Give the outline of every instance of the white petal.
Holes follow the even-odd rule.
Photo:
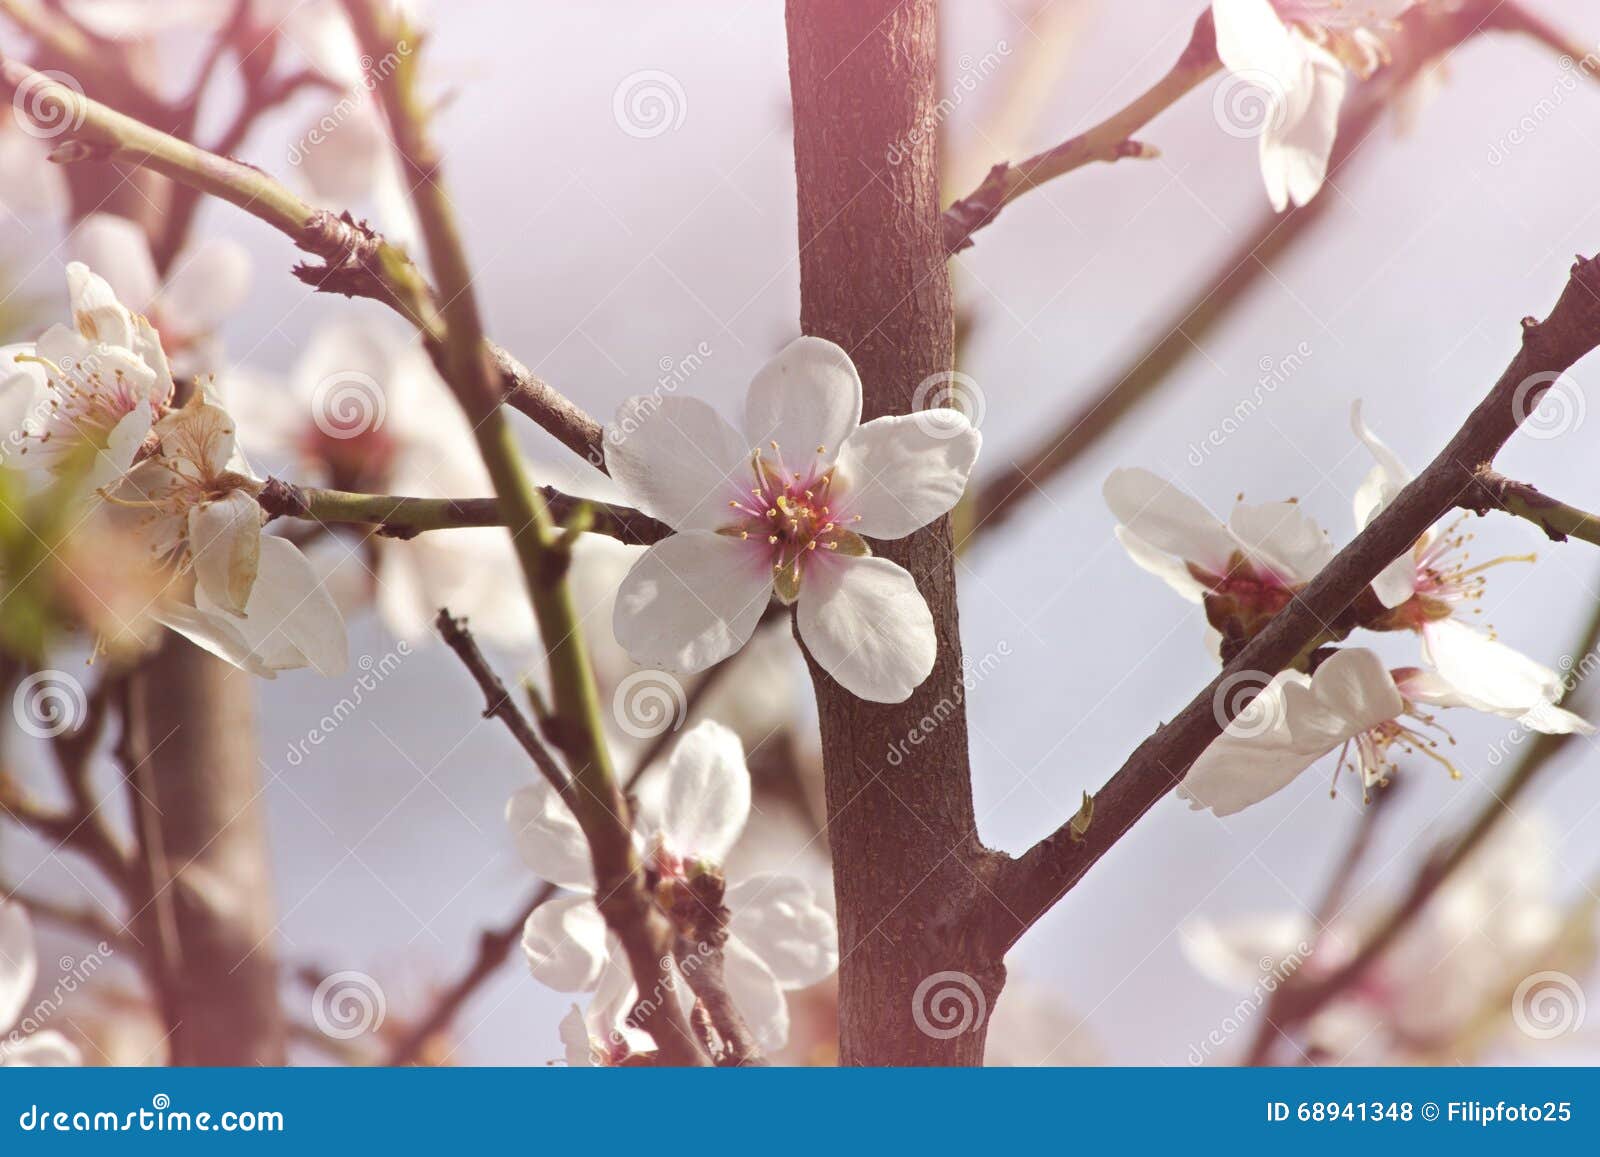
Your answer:
[[[709,406],[698,399],[678,397],[634,397],[620,406],[614,424],[606,430],[605,449],[608,471],[640,509],[681,530],[712,530],[733,523],[728,502],[747,497],[756,480],[749,459],[751,446]]]
[[[720,865],[744,828],[751,806],[751,783],[741,741],[735,732],[709,719],[686,731],[677,742],[667,768],[661,832],[669,848],[681,855],[692,856]]]
[[[776,873],[758,873],[728,888],[725,900],[730,912],[729,930],[765,962],[781,986],[789,990],[818,983],[836,971],[839,951],[836,924],[831,914],[817,904],[810,886],[798,878]]]
[[[515,844],[525,863],[544,880],[564,888],[592,893],[595,888],[592,862],[587,841],[574,815],[555,789],[547,782],[541,780],[516,792],[507,800],[506,817]]]
[[[32,929],[26,910],[17,902],[0,901],[0,1035],[10,1029],[21,1017],[37,979],[37,966]]]
[[[294,649],[284,646],[274,653],[259,653],[239,630],[242,620],[222,612],[214,614],[181,604],[159,605],[150,611],[151,618],[172,630],[221,660],[261,678],[274,679],[278,670],[304,667],[304,658]]]
[[[66,270],[74,327],[79,334],[88,340],[131,350],[135,341],[135,328],[131,311],[120,301],[107,282],[80,262],[67,264]]]
[[[1154,474],[1138,467],[1114,470],[1104,485],[1102,492],[1108,506],[1123,525],[1152,547],[1199,565],[1212,573],[1225,574],[1231,556],[1238,548],[1238,544],[1226,527],[1201,504]]]
[[[767,1051],[781,1049],[787,1042],[789,1031],[789,1013],[782,987],[762,959],[735,936],[730,935],[724,950],[725,979],[729,995],[746,1022],[760,1047]]]
[[[1331,542],[1314,520],[1305,514],[1298,503],[1279,502],[1253,505],[1239,502],[1230,516],[1228,527],[1254,558],[1279,576],[1291,582],[1309,582],[1332,558],[1335,552]]]
[[[94,213],[83,219],[73,230],[69,238],[69,247],[74,259],[98,274],[126,307],[134,312],[145,313],[155,299],[160,283],[145,231],[128,218],[108,213]],[[131,348],[131,342],[102,337],[105,341]]]
[[[1371,586],[1376,596],[1384,607],[1392,609],[1406,603],[1414,595],[1417,573],[1417,565],[1413,552],[1409,551],[1386,566],[1373,581]]]
[[[1166,582],[1175,592],[1188,601],[1198,605],[1203,603],[1208,588],[1196,579],[1183,561],[1173,556],[1157,550],[1123,525],[1114,527],[1114,534],[1136,565]]]
[[[256,581],[260,558],[262,531],[262,510],[254,496],[245,490],[236,490],[221,499],[197,503],[189,512],[187,534],[197,583],[215,605],[226,611],[242,615]]]
[[[846,439],[839,453],[833,494],[839,495],[843,519],[860,518],[849,528],[868,537],[890,540],[904,537],[952,509],[963,495],[981,445],[981,435],[959,411],[940,409],[906,415],[878,418],[861,426]]]
[[[567,1062],[571,1067],[593,1067],[595,1063],[588,1025],[578,1006],[574,1004],[559,1023],[558,1030]]]
[[[233,240],[212,238],[181,253],[166,284],[159,292],[157,307],[163,320],[177,324],[184,333],[208,332],[216,328],[242,305],[248,294],[252,273],[252,265],[247,249]]]
[[[109,433],[104,450],[97,455],[95,466],[91,470],[84,483],[86,489],[98,489],[114,482],[128,471],[153,424],[153,413],[150,401],[140,400],[134,409],[122,417]]]
[[[594,990],[608,959],[607,931],[605,922],[591,895],[572,895],[553,898],[536,908],[525,922],[522,945],[534,978],[562,993]]]
[[[1318,667],[1312,679],[1312,690],[1318,702],[1345,721],[1351,734],[1359,733],[1396,717],[1405,709],[1402,697],[1387,667],[1375,652],[1364,648],[1341,648]]]
[[[1298,206],[1307,204],[1322,187],[1338,128],[1339,112],[1347,85],[1344,67],[1330,52],[1294,31],[1290,32],[1305,54],[1307,79],[1298,83],[1282,116],[1270,118],[1260,138],[1260,163],[1270,200],[1277,211],[1283,211],[1290,202]],[[1294,107],[1296,95],[1303,97],[1303,107]]]
[[[1558,702],[1565,690],[1557,673],[1469,626],[1449,618],[1427,623],[1422,630],[1425,656],[1441,677],[1455,687],[1463,699],[1479,710],[1516,717],[1542,704]]]
[[[635,1002],[637,990],[623,953],[614,936],[608,940],[610,958],[602,971],[585,1017],[590,1036],[610,1050],[619,1044],[626,1046],[628,1053],[642,1053],[655,1049],[655,1042],[648,1032],[628,1024],[627,1019]]]
[[[1397,455],[1370,428],[1364,420],[1361,399],[1352,402],[1351,419],[1352,431],[1368,450],[1375,461],[1374,469],[1367,477],[1358,493],[1355,508],[1357,529],[1364,529],[1382,508],[1387,506],[1412,479],[1413,475]]]
[[[33,1034],[15,1043],[10,1043],[0,1040],[0,1066],[11,1067],[79,1067],[83,1062],[78,1048],[55,1030],[44,1030]]]
[[[1236,73],[1263,72],[1277,77],[1294,57],[1289,31],[1268,0],[1213,0],[1212,11],[1218,56],[1229,71]]]
[[[700,671],[738,650],[749,638],[771,598],[772,581],[767,552],[753,544],[707,531],[692,531],[674,535],[650,547],[626,575],[617,596],[613,622],[616,639],[638,664],[684,672]]]
[[[862,389],[858,373],[847,353],[833,342],[804,335],[789,344],[753,377],[746,400],[745,429],[749,446],[763,446],[776,441],[792,469],[799,469],[799,461],[812,461],[819,447],[823,448],[822,461],[825,465],[860,424]]]
[[[1210,808],[1219,818],[1231,815],[1260,802],[1285,787],[1324,753],[1304,752],[1292,747],[1268,742],[1263,738],[1243,739],[1224,734],[1212,743],[1195,762],[1178,788],[1179,797],[1188,799],[1196,810]]]
[[[349,659],[344,621],[311,564],[295,546],[278,536],[262,535],[258,575],[242,618],[235,618],[231,625],[248,645],[252,654],[271,670],[310,665],[325,676],[342,673]],[[209,599],[205,587],[196,587],[196,609],[214,620],[229,613]]]
[[[1518,718],[1518,723],[1528,729],[1547,734],[1575,734],[1590,735],[1595,734],[1596,728],[1586,720],[1572,712],[1547,703],[1539,703]]]
[[[870,702],[902,703],[931,673],[936,657],[937,643],[932,616],[911,575],[899,565],[878,557],[819,557],[810,561],[803,577],[797,611],[797,624],[802,640],[817,662],[851,693]]]

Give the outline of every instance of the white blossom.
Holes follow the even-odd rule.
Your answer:
[[[749,389],[742,435],[700,400],[673,396],[629,399],[607,435],[606,461],[611,474],[638,507],[672,526],[678,532],[650,548],[629,573],[617,600],[616,637],[639,663],[699,672],[745,645],[772,596],[795,605],[800,637],[814,658],[845,688],[863,699],[900,703],[930,673],[937,653],[932,615],[909,572],[872,554],[862,535],[885,539],[903,538],[951,509],[961,497],[978,453],[981,437],[962,414],[946,409],[861,422],[862,384],[847,354],[832,342],[802,336],[758,373]]]
[[[38,975],[38,964],[31,925],[26,911],[19,903],[0,899],[0,1034],[9,1031],[9,1035],[0,1036],[0,1067],[67,1067],[81,1065],[79,1050],[57,1031],[44,1028],[23,1036],[21,1027]]]

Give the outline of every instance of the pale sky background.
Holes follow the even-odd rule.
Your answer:
[[[1146,465],[1224,513],[1240,491],[1257,502],[1293,496],[1341,543],[1351,532],[1350,496],[1370,463],[1347,430],[1350,401],[1364,397],[1369,420],[1414,467],[1426,463],[1514,353],[1520,317],[1549,310],[1575,253],[1600,251],[1600,87],[1576,87],[1547,51],[1495,34],[1452,56],[1440,92],[1403,139],[1387,123],[1339,186],[1314,239],[1268,276],[1147,405],[961,562],[962,629],[968,657],[1008,651],[971,697],[975,789],[983,839],[1014,853],[1055,827],[1212,674],[1197,612],[1122,555],[1098,488],[1113,467]],[[713,352],[687,389],[734,413],[750,375],[797,330],[796,226],[782,3],[441,4],[430,71],[455,93],[439,131],[492,335],[599,417],[705,341]],[[309,761],[292,768],[284,754],[351,685],[298,672],[260,686],[263,762],[277,776],[266,794],[288,959],[379,974],[401,1012],[431,979],[455,975],[485,924],[499,923],[531,886],[500,816],[507,795],[531,774],[505,734],[478,719],[480,700],[452,657],[435,645],[415,653]],[[1020,200],[955,263],[958,289],[976,324],[963,366],[985,398],[983,473],[1031,446],[1115,366],[1154,339],[1165,312],[1211,272],[1266,207],[1252,142],[1219,130],[1208,83],[1145,131],[1161,158],[1085,169]],[[1355,819],[1356,797],[1327,798],[1331,766],[1320,765],[1276,797],[1227,821],[1164,799],[1015,950],[1012,971],[1060,996],[1110,1062],[1180,1064],[1237,1000],[1186,965],[1174,930],[1186,919],[1308,906]],[[1022,151],[1048,146],[1115,109],[1162,73],[1181,49],[1199,2],[1087,3],[1083,24]],[[1475,524],[1483,555],[1538,549],[1539,565],[1493,571],[1483,610],[1506,640],[1554,666],[1600,593],[1600,554],[1586,544],[1549,545],[1528,525],[1493,517]],[[1403,881],[1432,835],[1455,829],[1502,773],[1487,757],[1509,726],[1450,717],[1462,783],[1419,758],[1362,881],[1374,903]],[[296,256],[285,240],[226,206],[209,207],[201,228],[241,238],[260,259],[251,304],[227,331],[231,352],[269,368],[286,368],[317,317],[381,307],[315,297],[286,272]],[[466,1010],[459,1063],[540,1063],[561,1053],[554,1029],[570,998],[542,989],[514,963]],[[1004,0],[951,3],[943,51],[952,71],[1008,42],[1003,67],[964,98],[951,130],[968,169],[1001,159],[979,127],[1011,70],[1037,45]],[[1564,897],[1600,878],[1600,758],[1583,742],[1531,801],[1551,819]],[[1579,505],[1600,503],[1591,439],[1600,437],[1600,403],[1575,432],[1552,440],[1514,439],[1499,466]],[[617,84],[642,69],[670,73],[684,93],[682,125],[649,140],[624,134],[612,115]],[[1253,392],[1261,362],[1291,356],[1304,343],[1304,365],[1196,468],[1188,452]],[[271,123],[245,156],[278,174],[313,100]],[[1600,45],[1600,13],[1576,0],[1534,0],[1584,44]],[[369,615],[352,624],[352,656],[382,656],[394,642]],[[1558,102],[1501,164],[1490,153],[1546,97]],[[1523,1054],[1550,1061],[1583,1059],[1571,1047]],[[536,454],[558,452],[519,418]],[[1584,387],[1600,370],[1591,358],[1573,376]],[[1385,653],[1414,655],[1410,639],[1390,639]]]

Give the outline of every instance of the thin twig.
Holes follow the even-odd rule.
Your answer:
[[[421,273],[405,254],[364,223],[314,207],[262,170],[199,147],[100,103],[16,59],[0,59],[0,92],[13,99],[21,88],[28,99],[17,102],[17,115],[32,118],[57,141],[50,159],[62,163],[91,161],[118,162],[142,167],[225,201],[263,221],[321,260],[295,268],[296,276],[321,291],[373,298],[395,309],[422,332],[435,356],[440,332],[434,296]],[[604,470],[603,432],[600,424],[497,347],[487,347],[498,369],[499,395],[597,468]]]
[[[1475,486],[1463,496],[1459,506],[1482,515],[1492,509],[1513,515],[1537,525],[1552,541],[1561,542],[1573,537],[1600,546],[1600,517],[1545,495],[1530,484],[1513,480],[1486,467],[1478,472]]]
[[[1014,165],[1004,161],[992,167],[978,187],[946,208],[942,221],[945,248],[952,255],[973,245],[973,234],[993,221],[1003,208],[1027,191],[1091,163],[1158,155],[1155,149],[1132,139],[1134,134],[1220,68],[1209,7],[1197,19],[1185,49],[1167,73],[1124,108],[1084,132]]]
[[[383,536],[406,539],[421,533],[454,528],[510,526],[499,502],[493,498],[428,498],[365,494],[301,486],[270,477],[257,497],[264,511],[271,517],[287,517],[328,525],[348,524],[372,526]],[[582,508],[589,514],[585,529],[635,545],[650,545],[672,534],[671,528],[633,508],[577,498],[547,486],[539,488],[553,520],[569,524]]]

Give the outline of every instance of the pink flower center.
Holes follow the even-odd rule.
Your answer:
[[[841,511],[833,466],[824,467],[826,448],[819,446],[810,462],[798,469],[791,469],[774,441],[770,460],[759,447],[750,454],[753,483],[749,491],[728,503],[736,518],[722,533],[765,544],[770,552],[772,567],[781,586],[798,587],[804,567],[816,552],[835,552],[853,536],[845,524],[859,521],[859,516],[850,516]]]

